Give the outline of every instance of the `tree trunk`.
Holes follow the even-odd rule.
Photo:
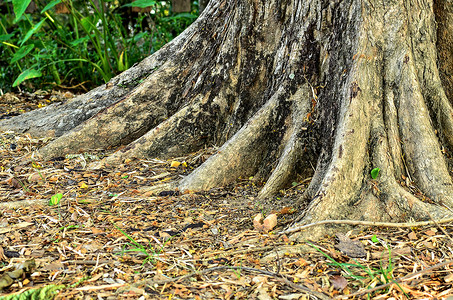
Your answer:
[[[284,187],[299,174],[312,178],[303,200],[311,200],[299,222],[306,223],[328,219],[349,219],[379,221],[397,221],[445,217],[452,214],[453,199],[451,152],[453,148],[452,69],[453,4],[450,0],[384,1],[271,0],[267,1],[237,0],[211,0],[205,11],[193,25],[155,54],[98,88],[66,104],[29,113],[0,123],[1,130],[14,129],[37,134],[43,128],[59,137],[39,151],[44,159],[87,150],[128,145],[104,160],[104,164],[117,164],[128,158],[176,157],[213,145],[222,146],[207,161],[178,183],[178,189],[185,191],[204,190],[234,182],[240,175],[266,181],[258,197],[269,197]],[[381,170],[375,180],[369,174],[374,167]],[[412,182],[416,188],[408,189],[406,182]],[[327,229],[319,227],[312,234]]]
[[[199,0],[199,13],[201,14],[208,4],[209,0]]]
[[[189,0],[172,0],[172,11],[175,13],[190,12],[191,10],[191,1]]]

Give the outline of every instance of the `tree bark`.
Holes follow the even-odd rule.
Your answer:
[[[348,219],[378,221],[397,221],[446,217],[452,214],[453,199],[451,152],[453,148],[452,69],[453,4],[450,0],[384,1],[271,0],[263,2],[252,0],[211,0],[205,11],[193,25],[157,53],[98,88],[65,104],[30,113],[0,123],[1,130],[12,129],[38,134],[43,128],[59,137],[38,153],[45,159],[76,152],[128,145],[104,160],[103,164],[117,164],[128,158],[177,157],[210,146],[219,146],[218,151],[175,186],[183,191],[206,190],[233,182],[240,176],[251,176],[265,183],[258,197],[270,197],[299,175],[312,178],[302,200],[311,200],[299,222],[307,223],[328,219]],[[309,234],[319,234],[330,228],[317,226]],[[381,169],[378,178],[372,179],[369,172],[375,168]],[[408,189],[406,182],[416,187]]]
[[[210,0],[199,0],[199,13],[201,14],[206,7],[209,1]]]
[[[172,0],[172,10],[174,13],[189,12],[191,11],[191,1],[189,0]]]

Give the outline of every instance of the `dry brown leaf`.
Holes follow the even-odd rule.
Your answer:
[[[16,179],[16,178],[12,177],[10,178],[6,181],[8,185],[9,185],[14,188],[20,188],[21,186],[20,182]]]
[[[260,213],[256,215],[253,221],[254,228],[259,231],[262,231],[263,230],[263,226],[261,222],[262,222],[262,217],[261,213]]]
[[[277,224],[277,215],[275,214],[271,214],[265,218],[263,222],[263,227],[265,231],[269,231],[273,229]]]
[[[412,240],[417,240],[417,236],[415,232],[411,231],[408,235],[409,239]]]
[[[31,174],[28,178],[28,181],[31,182],[40,182],[45,180],[45,177],[40,173],[35,173]]]
[[[339,275],[335,275],[330,277],[330,280],[334,288],[341,291],[342,290],[346,287],[348,282],[347,281],[343,276]]]
[[[0,261],[6,261],[8,260],[4,253],[3,247],[0,247]]]
[[[429,236],[434,236],[435,235],[437,230],[430,229],[426,231],[425,230],[425,234]]]
[[[279,212],[279,214],[292,214],[296,212],[297,210],[295,208],[291,207],[286,207],[282,208]]]
[[[277,222],[277,215],[275,214],[271,214],[268,216],[263,220],[261,219],[263,218],[261,214],[257,214],[254,219],[253,222],[254,228],[259,231],[263,232],[267,232],[271,230],[276,226]]]

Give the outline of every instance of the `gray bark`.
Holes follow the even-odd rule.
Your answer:
[[[312,178],[303,200],[311,201],[300,220],[305,223],[328,219],[350,219],[380,221],[393,221],[448,216],[453,203],[451,168],[451,152],[453,148],[453,112],[451,94],[453,5],[451,1],[374,1],[272,0],[261,2],[246,0],[212,0],[202,15],[191,27],[158,53],[114,79],[109,83],[73,101],[82,104],[93,98],[107,101],[104,109],[40,150],[40,155],[46,159],[75,151],[128,145],[101,162],[107,164],[119,163],[128,158],[176,157],[213,145],[221,147],[208,160],[175,186],[183,191],[204,190],[234,182],[240,176],[250,176],[266,182],[258,197],[268,197],[283,188],[299,174]],[[32,132],[33,124],[44,125],[35,120],[36,112],[0,124],[2,129],[16,128]],[[49,124],[57,136],[66,131],[49,120]],[[373,180],[369,172],[376,167],[381,169],[379,177]],[[64,110],[60,111],[58,124],[66,122]],[[316,228],[318,234],[327,228]]]

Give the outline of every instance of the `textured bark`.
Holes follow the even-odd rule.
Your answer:
[[[452,214],[453,201],[450,152],[453,148],[452,69],[453,2],[449,0],[387,1],[268,0],[211,0],[200,18],[185,32],[158,52],[105,85],[67,104],[54,108],[56,115],[46,119],[46,109],[12,119],[0,124],[1,129],[15,129],[36,133],[44,128],[61,136],[39,151],[45,159],[91,149],[128,145],[101,162],[107,164],[117,164],[128,158],[175,157],[213,145],[221,146],[216,153],[176,185],[182,191],[204,190],[234,182],[239,176],[250,176],[266,182],[258,197],[269,197],[284,187],[299,174],[312,178],[303,200],[311,200],[300,220],[301,224],[333,218],[378,221],[397,221],[445,217]],[[103,110],[66,114],[71,104],[82,111],[90,100]],[[404,177],[413,181],[418,189],[417,196],[400,184]],[[381,169],[379,177],[373,181],[369,172],[376,167]],[[310,233],[318,234],[329,228],[319,226]]]
[[[210,0],[199,0],[199,11],[200,13],[203,12],[203,11],[206,7],[209,1]]]

